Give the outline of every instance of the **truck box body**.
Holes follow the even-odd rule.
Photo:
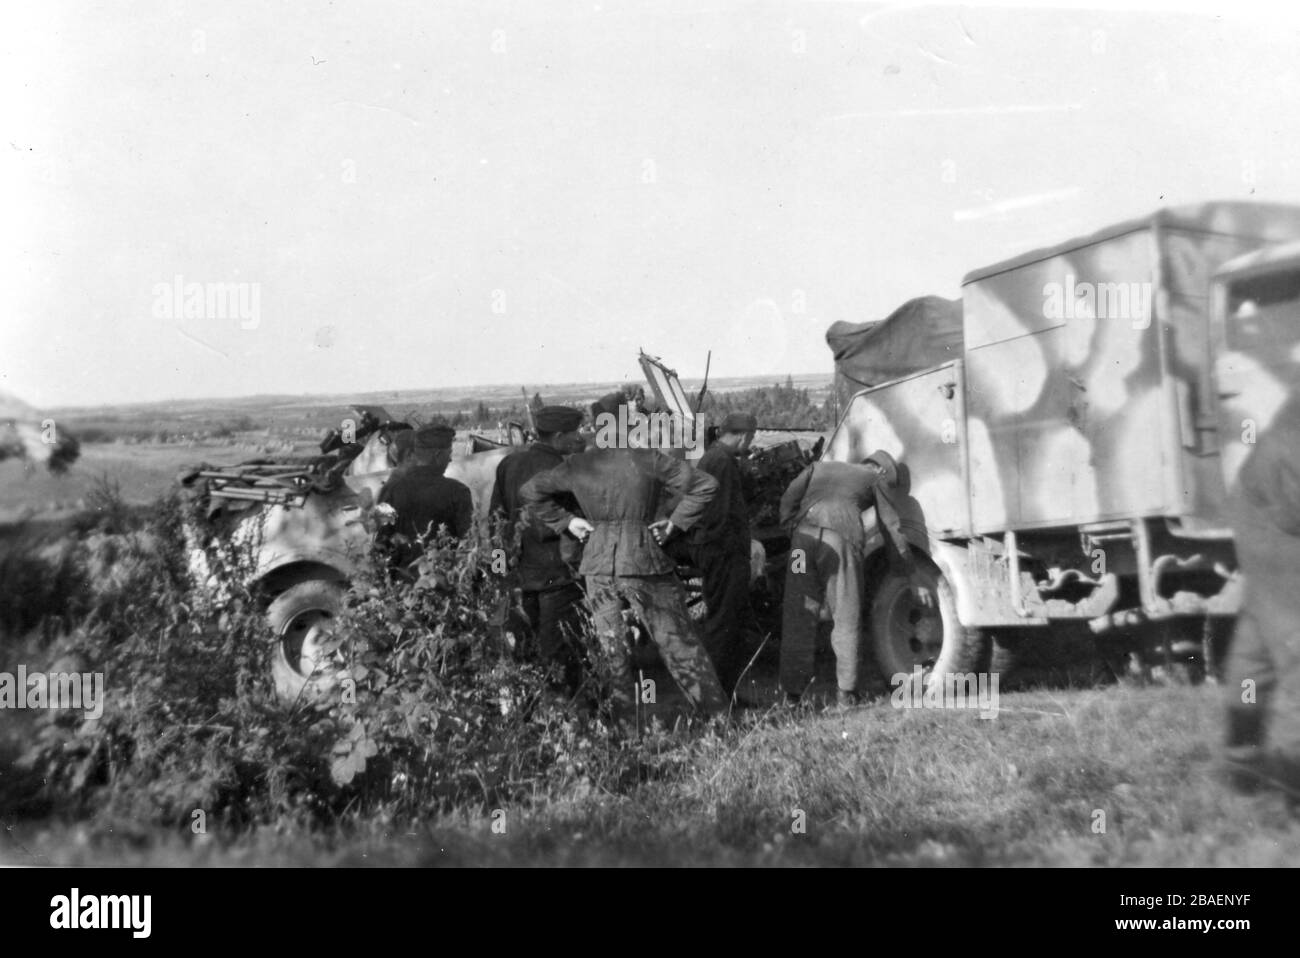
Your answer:
[[[856,394],[826,449],[828,459],[852,460],[880,447],[910,466],[913,494],[925,510],[927,527],[938,538],[960,538],[1022,530],[1049,529],[1161,516],[1173,519],[1187,535],[1228,536],[1221,510],[1224,489],[1217,456],[1208,315],[1210,276],[1219,265],[1242,253],[1300,236],[1300,207],[1239,203],[1213,203],[1171,209],[972,272],[963,280],[963,357]]]

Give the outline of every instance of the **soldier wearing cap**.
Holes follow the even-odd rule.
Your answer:
[[[689,552],[692,563],[701,571],[707,615],[702,624],[704,642],[725,693],[732,696],[745,664],[742,660],[744,637],[757,631],[749,596],[750,566],[750,524],[743,477],[738,458],[749,450],[757,428],[756,418],[750,413],[736,412],[728,415],[721,424],[718,437],[699,460],[696,467],[714,478],[718,484],[718,492],[708,504],[700,521],[691,531]]]
[[[780,653],[780,681],[790,703],[796,702],[813,679],[816,631],[823,606],[828,606],[833,620],[831,643],[836,658],[837,702],[843,706],[856,705],[864,583],[863,566],[866,537],[861,514],[873,505],[890,547],[890,560],[906,574],[914,577],[916,569],[891,493],[898,481],[898,466],[890,454],[877,450],[859,464],[828,461],[811,463],[790,485],[780,501],[780,522],[792,529],[791,560],[787,568]],[[934,603],[929,590],[914,578],[917,600],[927,607]]]
[[[583,448],[578,431],[584,414],[567,406],[552,405],[544,407],[534,416],[538,437],[528,448],[509,453],[497,466],[490,511],[503,514],[507,520],[506,537],[512,539],[515,523],[522,523],[517,571],[525,613],[536,640],[538,654],[544,663],[556,665],[562,670],[564,685],[569,694],[575,691],[580,680],[579,657],[571,639],[580,633],[583,595],[576,571],[577,540],[567,533],[552,530],[525,513],[521,489],[534,476],[563,464],[565,457]],[[563,507],[576,514],[578,505],[571,495],[562,497]]]
[[[469,531],[473,518],[472,496],[468,487],[442,474],[450,461],[454,429],[446,424],[433,424],[416,429],[409,439],[410,445],[402,460],[379,493],[378,504],[390,506],[396,514],[396,531],[406,537],[408,544],[399,550],[398,561],[404,566],[419,555],[419,541],[436,534],[442,526],[459,539]]]
[[[695,708],[708,712],[725,710],[726,699],[686,607],[684,588],[675,574],[676,564],[661,547],[678,529],[686,531],[697,523],[718,485],[712,477],[653,448],[640,448],[637,437],[640,413],[630,408],[625,421],[630,428],[611,448],[593,448],[569,457],[565,463],[533,477],[520,491],[524,502],[533,515],[556,533],[568,532],[586,542],[580,567],[598,636],[603,647],[611,693],[616,709],[626,716],[634,706],[632,663],[625,609],[633,611],[645,626],[678,686]],[[666,491],[679,498],[669,519],[656,520],[656,514]],[[567,495],[574,497],[584,516],[563,505]]]

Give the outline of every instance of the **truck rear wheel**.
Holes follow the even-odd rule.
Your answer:
[[[1002,628],[992,630],[993,648],[990,671],[999,675],[1002,690],[1029,687],[1035,685],[1092,685],[1104,677],[1105,669],[1096,638],[1085,622],[1078,620],[1057,620],[1046,626]]]
[[[323,691],[333,685],[334,679],[328,668],[330,657],[328,649],[332,622],[343,609],[343,589],[337,582],[320,579],[313,579],[295,584],[278,595],[270,604],[267,611],[267,620],[274,642],[272,653],[272,677],[278,697],[285,701],[296,701],[306,693]]]
[[[988,672],[991,653],[991,639],[983,630],[964,627],[959,621],[952,586],[929,558],[913,550],[920,582],[929,588],[935,600],[933,608],[926,608],[915,597],[912,580],[888,569],[872,595],[869,616],[872,646],[876,662],[890,688],[896,688],[899,674],[911,679],[920,667],[923,682],[928,683],[935,674]]]

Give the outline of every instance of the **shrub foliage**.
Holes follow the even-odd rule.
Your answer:
[[[104,673],[105,705],[99,720],[73,710],[42,711],[34,739],[21,760],[48,809],[101,822],[188,830],[196,822],[234,827],[267,824],[338,822],[378,811],[409,820],[432,811],[525,802],[579,788],[622,789],[642,778],[662,742],[631,737],[594,710],[555,692],[539,664],[523,660],[503,626],[513,597],[509,577],[500,573],[500,537],[472,537],[468,543],[431,542],[409,577],[394,576],[381,555],[365,563],[331,632],[329,661],[295,703],[277,699],[268,669],[272,641],[264,616],[267,598],[250,585],[253,553],[209,555],[210,582],[192,583],[183,531],[191,505],[171,498],[160,504],[145,528],[111,534],[89,530],[77,544],[77,561],[92,590],[50,653],[61,668]],[[598,657],[589,635],[585,654]]]

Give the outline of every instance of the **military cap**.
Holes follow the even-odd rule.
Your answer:
[[[882,450],[877,450],[863,459],[863,463],[874,463],[881,468],[884,481],[891,485],[896,484],[898,480],[898,465],[893,456]]]
[[[591,409],[593,420],[604,414],[617,416],[619,407],[627,403],[627,399],[619,391],[605,395],[591,404]]]
[[[559,405],[551,405],[544,407],[535,414],[535,422],[537,430],[544,433],[561,433],[570,432],[579,428],[583,419],[583,414],[579,411],[570,407]]]
[[[756,431],[757,427],[757,420],[753,414],[741,412],[734,412],[727,415],[721,425],[720,430],[724,433],[744,433]]]
[[[391,435],[391,443],[394,449],[400,454],[405,454],[415,447],[415,429],[407,429],[396,432]]]
[[[450,449],[455,436],[455,431],[451,426],[443,424],[430,424],[415,430],[414,445],[415,449]]]

